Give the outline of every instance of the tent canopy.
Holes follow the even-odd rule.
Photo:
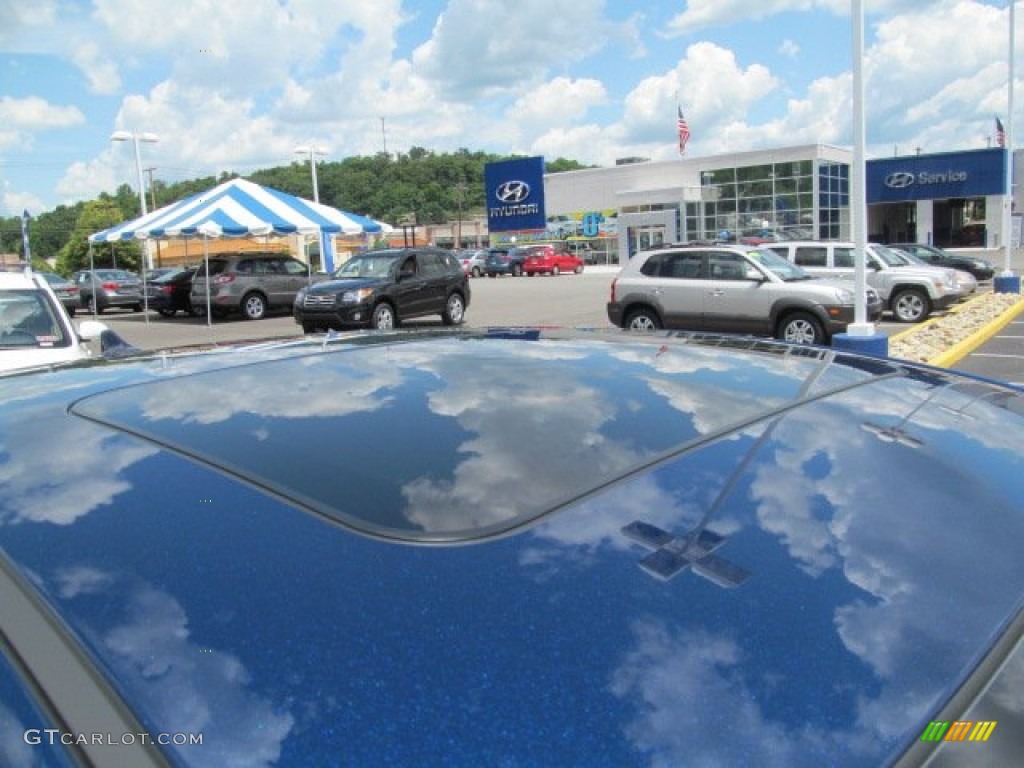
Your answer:
[[[209,190],[90,236],[89,242],[108,242],[136,239],[208,237],[212,238],[299,234],[306,235],[373,233],[392,230],[389,226],[375,220],[298,197],[242,179],[233,179]]]

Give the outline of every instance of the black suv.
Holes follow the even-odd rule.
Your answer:
[[[298,293],[293,306],[293,316],[306,333],[322,330],[361,327],[388,329],[395,327],[404,319],[438,313],[446,325],[462,324],[470,299],[470,282],[459,261],[448,251],[435,248],[403,248],[372,251],[353,257],[334,272],[330,280],[310,286]]]

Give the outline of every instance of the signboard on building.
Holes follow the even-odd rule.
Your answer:
[[[532,157],[487,164],[484,169],[487,200],[488,228],[491,233],[512,231],[546,229],[544,197],[544,157]]]
[[[1005,190],[1006,149],[991,149],[924,155],[911,155],[873,160],[866,163],[866,194],[868,204],[878,203],[975,197],[1004,194]]]

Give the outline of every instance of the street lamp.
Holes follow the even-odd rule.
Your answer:
[[[144,216],[148,213],[143,182],[143,175],[139,142],[155,143],[159,141],[159,136],[148,132],[138,133],[127,131],[116,131],[110,137],[110,141],[132,141],[134,145],[134,150],[141,215]],[[153,265],[151,252],[148,239],[144,245],[146,268],[152,271]]]
[[[315,158],[317,155],[324,156],[328,153],[328,149],[309,143],[311,144],[296,146],[294,150],[296,154],[308,155],[311,169],[314,202],[319,203],[319,197]]]

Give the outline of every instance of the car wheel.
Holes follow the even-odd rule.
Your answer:
[[[139,313],[143,311],[143,304],[137,304],[132,306],[132,311],[135,313]]]
[[[464,322],[465,305],[462,296],[457,293],[453,293],[448,298],[445,309],[441,316],[442,320],[445,325],[458,325]]]
[[[553,266],[553,267],[551,272],[552,276],[558,276],[560,273],[560,269],[557,265]]]
[[[394,328],[397,324],[395,313],[391,305],[386,303],[380,303],[374,309],[371,318],[371,328],[378,330],[389,330]]]
[[[77,311],[75,307],[68,307],[67,310],[70,317],[74,317],[76,315],[76,311]]]
[[[103,306],[96,307],[95,302],[93,297],[86,298],[86,309],[89,313],[102,314],[104,310]]]
[[[628,330],[649,331],[657,330],[661,328],[661,322],[657,315],[650,309],[645,308],[632,311],[626,319],[625,326]]]
[[[205,318],[207,313],[207,308],[204,302],[200,304],[193,304],[190,310],[190,314],[194,317],[201,318]]]
[[[243,298],[242,307],[244,316],[249,320],[258,320],[265,317],[267,308],[265,299],[260,293],[250,293]]]
[[[303,333],[308,334],[314,333],[319,331],[321,329],[317,325],[312,323],[304,322],[302,326]]]
[[[575,274],[582,274],[583,270],[584,269],[582,264],[577,266],[576,265],[575,271],[574,269]]]
[[[157,310],[160,315],[166,318],[171,318],[176,314],[176,310],[169,308],[164,307]]]
[[[823,344],[825,340],[825,334],[823,326],[814,316],[804,312],[795,312],[785,316],[778,326],[777,338],[791,343],[802,344]]]
[[[513,276],[517,277],[521,276],[523,272],[523,267],[519,264],[514,264],[511,271]]]
[[[921,321],[931,313],[930,300],[924,292],[916,288],[909,288],[900,291],[892,298],[891,308],[895,317],[899,322],[914,323]]]
[[[481,272],[480,268],[476,267],[473,267],[471,271],[471,276],[476,278],[480,277],[482,273]]]

